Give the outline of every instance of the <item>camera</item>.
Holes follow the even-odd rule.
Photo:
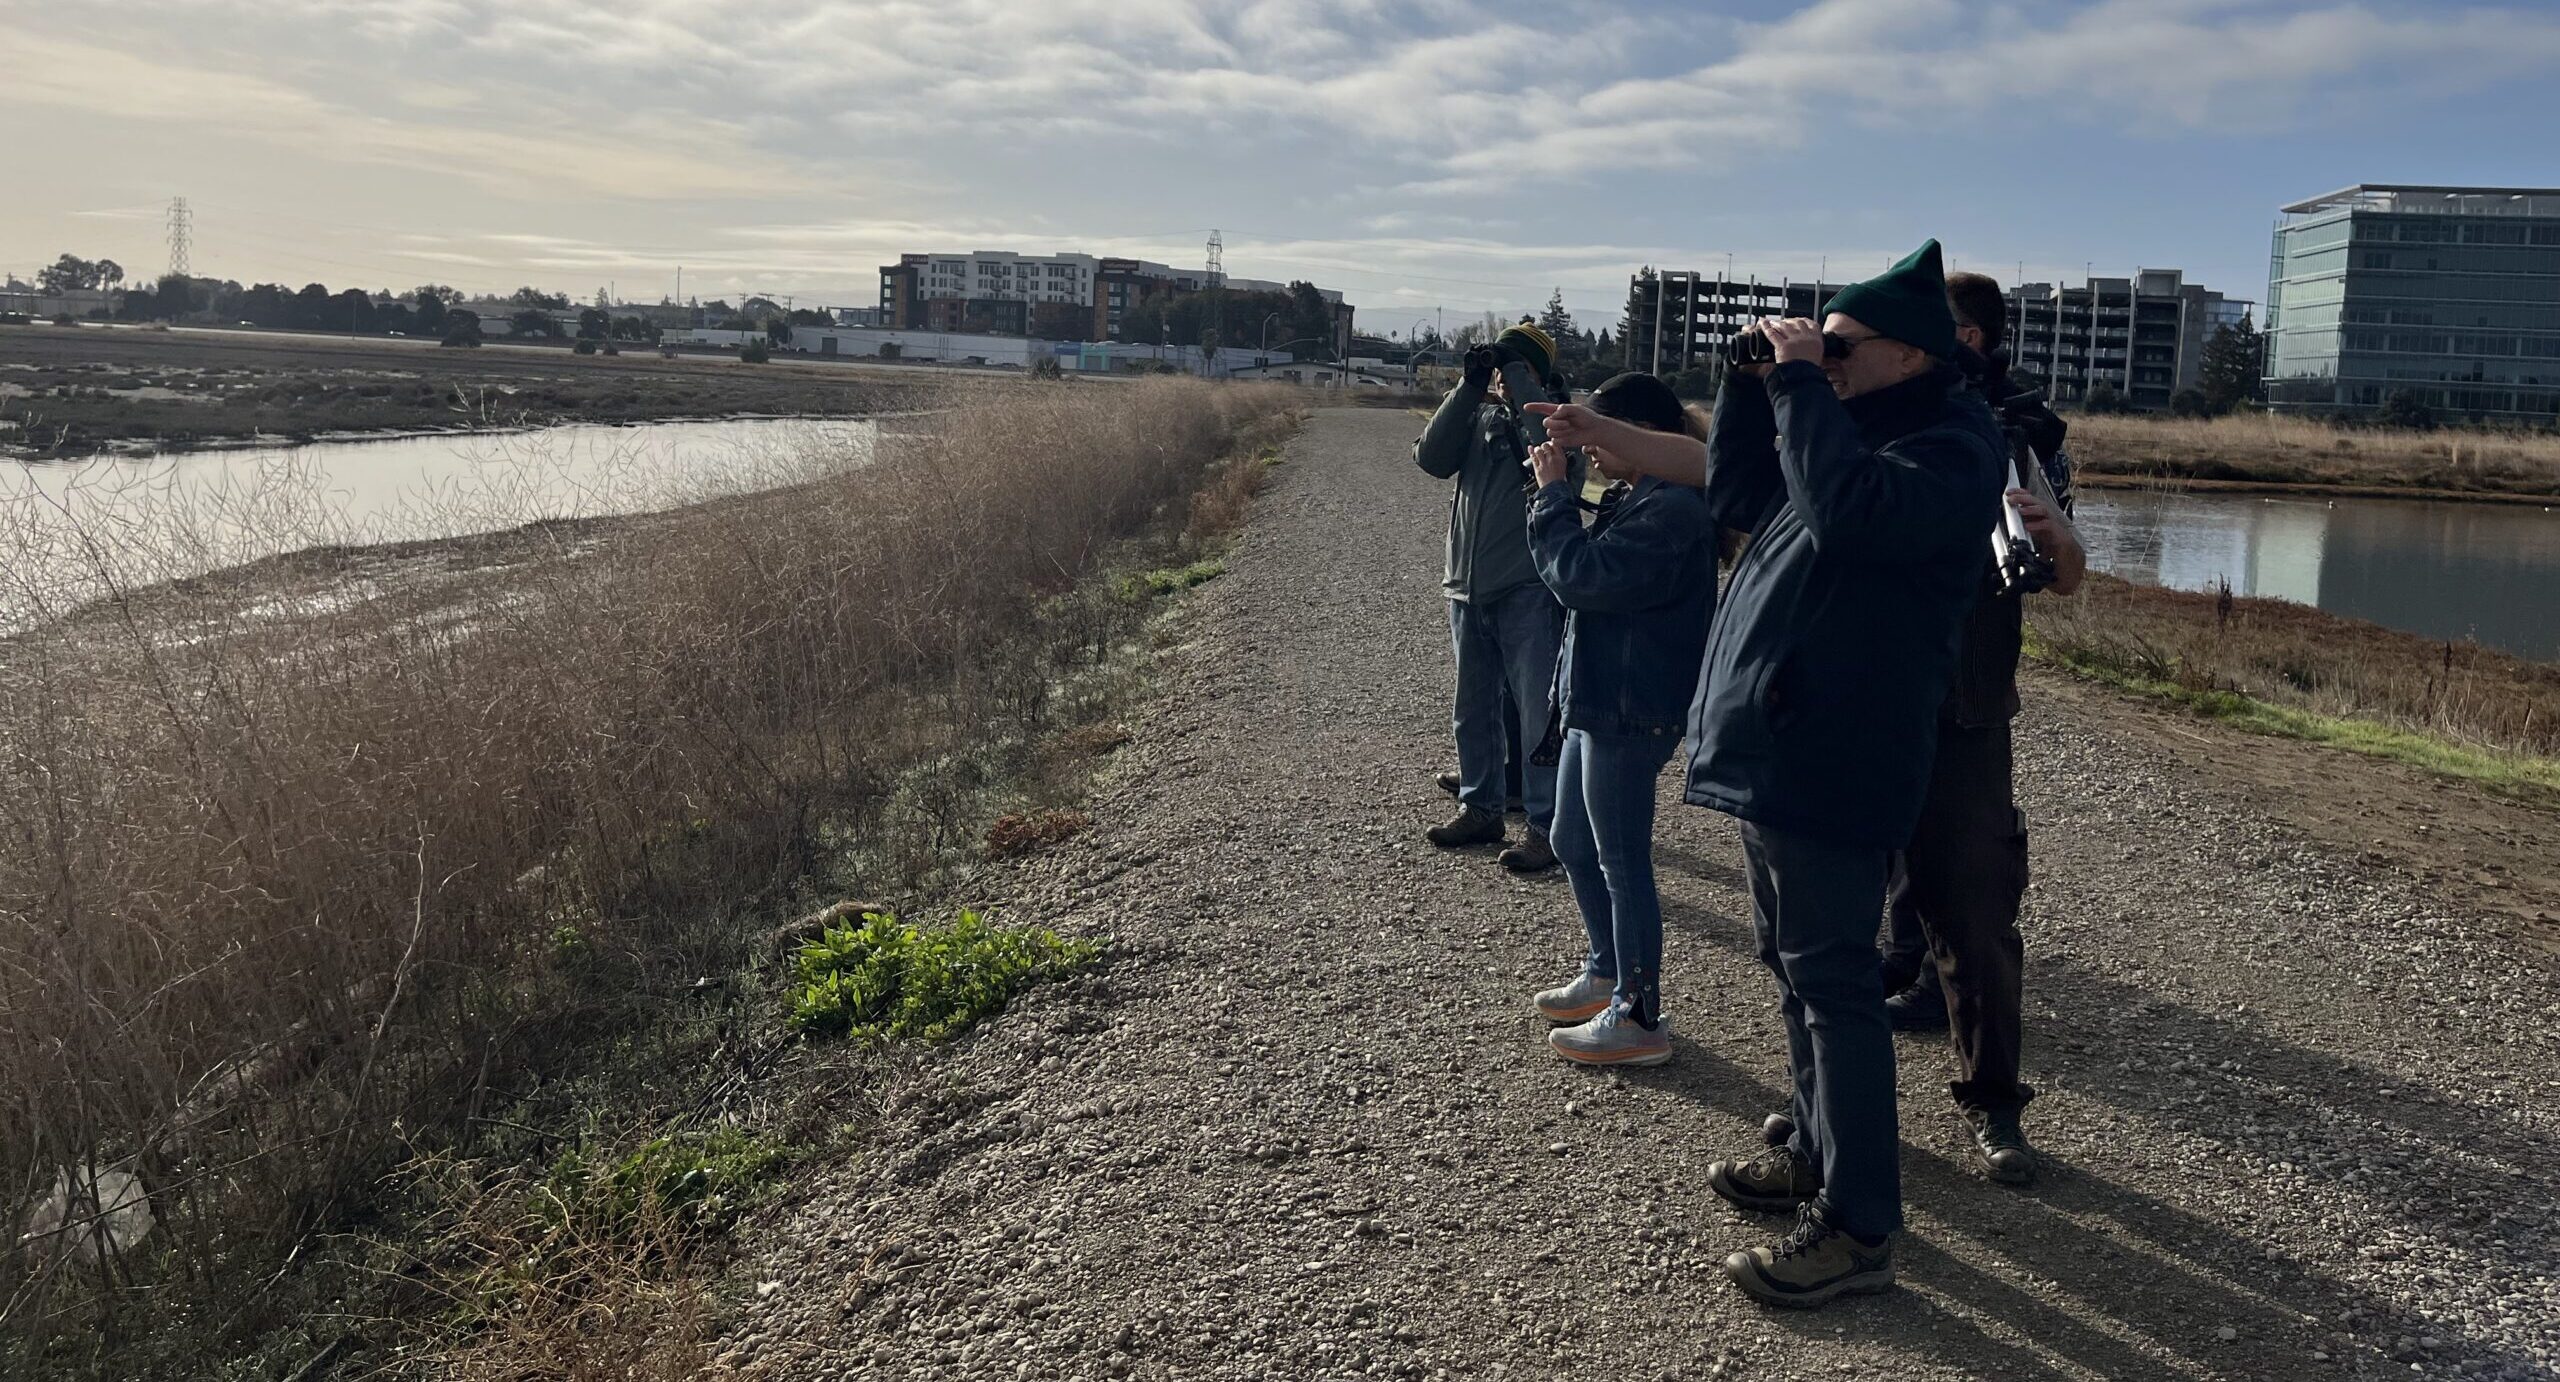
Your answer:
[[[1726,364],[1731,368],[1775,363],[1774,343],[1755,325],[1732,336],[1725,341]],[[1853,343],[1836,333],[1824,332],[1822,338],[1824,359],[1845,359],[1851,352]]]
[[[2049,588],[2057,577],[2054,562],[2038,550],[2019,510],[2003,493],[2001,521],[1991,535],[1991,545],[2003,594],[2023,597]],[[2007,488],[2020,488],[2019,472],[2013,455],[2008,467]]]

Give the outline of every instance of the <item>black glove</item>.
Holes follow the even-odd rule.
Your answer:
[[[1496,372],[1498,361],[1495,349],[1489,346],[1477,346],[1470,349],[1463,358],[1463,377],[1466,384],[1478,387],[1487,385]]]

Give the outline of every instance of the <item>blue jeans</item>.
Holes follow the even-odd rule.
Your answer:
[[[1762,960],[1777,977],[1788,1035],[1793,1084],[1794,1152],[1823,1171],[1821,1202],[1828,1223],[1863,1239],[1878,1239],[1902,1227],[1894,1054],[1875,942],[1890,855],[1884,850],[1837,844],[1744,822],[1740,826]]]
[[[1566,732],[1557,772],[1555,816],[1551,844],[1570,881],[1589,938],[1585,972],[1615,978],[1614,997],[1648,1021],[1658,1021],[1662,920],[1651,851],[1658,775],[1677,743],[1675,736],[1594,734],[1579,729]]]
[[[1564,610],[1542,584],[1531,583],[1486,599],[1449,602],[1457,676],[1453,720],[1461,781],[1460,800],[1468,806],[1500,815],[1505,806],[1505,768],[1510,753],[1502,698],[1507,685],[1518,743],[1521,799],[1531,827],[1544,834],[1550,830],[1554,813],[1555,769],[1530,766],[1524,758],[1545,736],[1550,687],[1561,646]]]

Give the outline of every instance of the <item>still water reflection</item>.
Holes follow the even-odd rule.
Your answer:
[[[359,546],[500,531],[543,519],[586,518],[643,512],[707,498],[771,488],[872,459],[877,425],[860,420],[730,419],[627,426],[567,425],[510,434],[445,435],[41,463],[0,460],[0,628],[92,599],[109,584],[145,585],[320,546]]]
[[[2084,489],[2077,498],[2077,519],[2094,567],[2128,579],[2186,590],[2208,590],[2227,579],[2235,594],[2281,598],[2430,637],[2475,639],[2485,645],[2536,659],[2560,659],[2560,505],[2208,495]]]

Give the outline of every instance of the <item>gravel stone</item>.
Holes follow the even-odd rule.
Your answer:
[[[1178,598],[1158,635],[1157,685],[1093,795],[1093,830],[1051,850],[985,868],[964,900],[1114,947],[1091,977],[1031,993],[960,1041],[859,1066],[869,1145],[808,1178],[740,1275],[793,1286],[735,1304],[721,1345],[734,1377],[1544,1378],[1624,1365],[1657,1377],[2187,1377],[2248,1380],[2412,1375],[2550,1379],[2560,1333],[2560,979],[2553,958],[2456,894],[2368,858],[2387,826],[2346,841],[2303,834],[2228,780],[2228,755],[2300,754],[2301,773],[2334,784],[2384,769],[2315,747],[2250,740],[2034,673],[2016,739],[2036,876],[2026,906],[2028,1131],[2048,1161],[2035,1185],[2009,1189],[1980,1175],[1950,1100],[1944,1037],[1897,1038],[1907,1219],[1895,1291],[1781,1319],[1739,1297],[1714,1267],[1725,1252],[1776,1238],[1784,1220],[1733,1211],[1706,1188],[1710,1161],[1752,1152],[1786,1085],[1774,989],[1756,959],[1732,822],[1678,802],[1678,759],[1662,778],[1657,854],[1666,920],[1664,1006],[1679,1026],[1669,1065],[1602,1075],[1557,1060],[1526,998],[1581,955],[1580,927],[1560,877],[1512,878],[1484,850],[1445,854],[1420,842],[1448,806],[1430,778],[1450,763],[1448,623],[1437,583],[1448,492],[1410,465],[1420,419],[1404,409],[1321,410],[1288,448],[1222,576]],[[1558,1120],[1592,1115],[1629,1135],[1557,1142]]]

